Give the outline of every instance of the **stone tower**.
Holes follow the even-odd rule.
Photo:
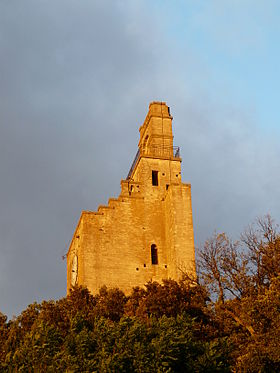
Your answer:
[[[149,111],[143,124],[140,128],[140,139],[136,156],[126,179],[121,181],[121,192],[118,198],[110,198],[106,206],[100,205],[97,212],[83,211],[74,234],[67,256],[67,291],[75,284],[87,286],[92,293],[96,293],[101,286],[118,287],[128,293],[136,286],[142,286],[150,280],[160,281],[169,278],[179,280],[184,272],[195,276],[195,258],[191,198],[191,186],[181,182],[181,161],[179,148],[173,146],[172,119],[168,106],[162,102],[152,102],[149,106]]]

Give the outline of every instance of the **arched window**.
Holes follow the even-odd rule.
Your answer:
[[[152,265],[157,265],[158,263],[158,253],[157,248],[155,244],[152,244],[151,247],[151,257]]]

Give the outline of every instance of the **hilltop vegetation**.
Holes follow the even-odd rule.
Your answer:
[[[207,241],[201,250],[198,260],[198,277],[194,279],[185,277],[180,283],[167,279],[161,284],[154,282],[147,283],[144,289],[136,288],[128,297],[119,289],[102,288],[98,295],[92,296],[86,288],[77,287],[73,288],[70,295],[57,301],[45,301],[40,304],[33,303],[15,319],[8,321],[4,315],[0,314],[0,370],[10,372],[55,372],[222,372],[280,372],[280,236],[269,215],[248,229],[242,236],[240,242],[233,242],[224,234],[215,234]]]

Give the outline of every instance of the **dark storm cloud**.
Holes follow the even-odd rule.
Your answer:
[[[182,79],[184,69],[169,43],[161,34],[160,24],[149,16],[143,2],[101,1],[27,1],[19,2],[2,1],[0,5],[0,264],[0,310],[11,315],[16,314],[28,304],[36,300],[60,297],[65,294],[66,284],[65,262],[60,259],[66,252],[81,209],[95,210],[99,204],[106,203],[109,197],[118,195],[120,178],[125,178],[137,148],[139,127],[144,120],[150,100],[165,100],[170,107],[174,118],[175,145],[181,145],[183,158],[183,179],[192,183],[195,229],[197,242],[202,242],[214,229],[231,231],[236,234],[257,215],[268,212],[275,216],[279,208],[278,174],[279,152],[271,134],[261,138],[254,123],[254,118],[244,109],[235,109],[230,106],[222,108],[191,92],[187,81]]]
[[[147,70],[153,71],[153,53],[150,49],[149,41],[143,43],[146,37],[145,33],[134,27],[120,3],[84,1],[43,1],[16,2],[18,3],[2,2],[0,8],[0,163],[1,176],[0,205],[0,245],[1,257],[0,268],[1,310],[10,314],[19,312],[23,307],[35,299],[62,296],[65,291],[65,265],[60,256],[65,253],[72,231],[82,209],[96,209],[98,203],[106,201],[112,191],[112,184],[118,194],[120,176],[125,178],[129,163],[126,154],[134,154],[137,142],[137,125],[129,99],[131,94],[138,100],[134,90]],[[134,142],[130,145],[126,137],[134,134]]]

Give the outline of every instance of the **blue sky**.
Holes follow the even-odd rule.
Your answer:
[[[280,63],[280,49],[279,45],[280,29],[280,2],[272,1],[201,1],[154,1],[149,3],[153,5],[153,11],[156,18],[163,20],[163,25],[166,44],[174,44],[173,48],[177,51],[178,66],[188,62],[188,53],[191,52],[193,59],[192,63],[197,65],[193,81],[194,88],[199,86],[210,94],[212,99],[222,104],[230,102],[238,106],[247,106],[256,116],[258,123],[263,129],[279,131],[279,109],[278,111],[280,75],[279,67]]]

